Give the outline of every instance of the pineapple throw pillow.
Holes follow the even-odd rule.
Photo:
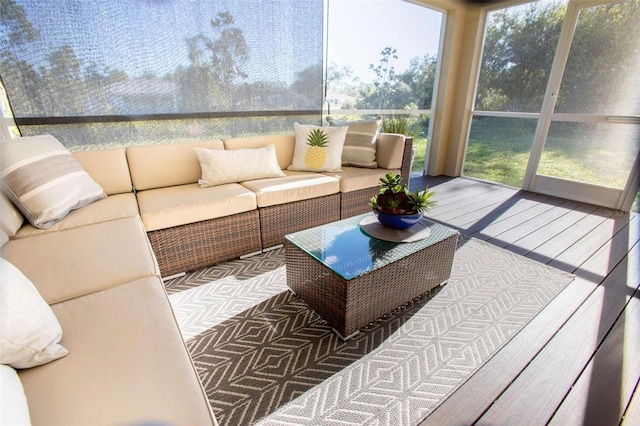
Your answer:
[[[324,127],[312,125],[303,125],[298,123],[294,123],[295,135],[295,144],[292,164],[287,168],[290,170],[324,172],[341,172],[342,158],[342,153],[348,127],[347,126],[335,127]]]

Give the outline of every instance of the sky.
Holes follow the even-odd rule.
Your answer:
[[[398,59],[395,64],[396,71],[402,71],[408,67],[411,59],[424,56],[425,54],[436,55],[438,51],[441,26],[443,13],[401,0],[328,0],[329,14],[329,45],[328,52],[329,62],[349,66],[354,70],[354,74],[364,81],[372,81],[375,75],[369,68],[369,64],[378,64],[381,52],[384,47],[393,47],[397,49]]]

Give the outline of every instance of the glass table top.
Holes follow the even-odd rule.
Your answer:
[[[370,236],[361,229],[359,224],[362,219],[373,214],[365,214],[286,235],[287,240],[311,256],[331,269],[343,278],[349,280],[382,267],[425,248],[437,243],[458,233],[458,231],[430,221],[423,219],[424,223],[430,230],[429,236],[421,240],[410,243],[400,243],[385,241]]]

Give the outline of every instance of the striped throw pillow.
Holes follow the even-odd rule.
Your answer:
[[[0,141],[0,158],[2,191],[18,208],[32,225],[41,229],[46,229],[64,217],[72,210],[80,208],[105,197],[105,192],[89,175],[62,144],[51,135],[25,137]]]
[[[382,123],[382,118],[379,117],[373,120],[351,121],[338,121],[329,116],[326,121],[332,126],[348,126],[348,128],[342,155],[342,165],[367,168],[377,168],[376,155],[376,143]]]

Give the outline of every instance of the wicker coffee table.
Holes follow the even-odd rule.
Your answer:
[[[423,225],[429,228],[429,236],[416,242],[398,243],[381,240],[370,236],[360,228],[359,224],[369,213],[286,235],[285,248],[287,283],[290,288],[325,320],[344,341],[356,334],[359,329],[389,313],[414,299],[447,282],[449,278],[458,236],[457,231],[423,219]]]

